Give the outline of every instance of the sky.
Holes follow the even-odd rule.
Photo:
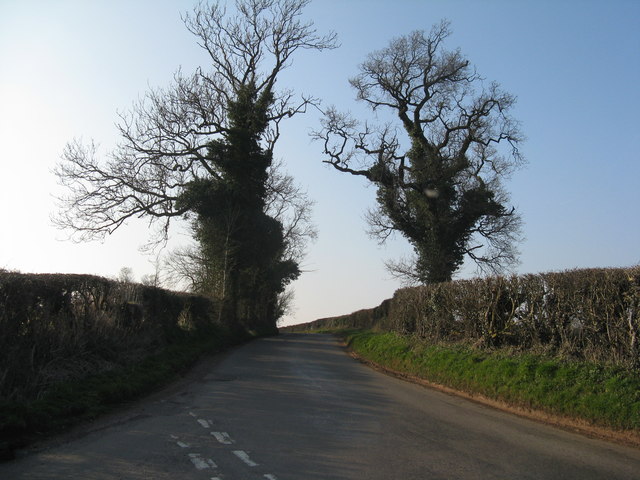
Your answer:
[[[640,264],[640,152],[640,3],[636,0],[313,0],[304,13],[320,32],[336,31],[341,47],[329,52],[302,52],[278,80],[280,85],[322,99],[324,107],[333,105],[364,120],[372,117],[356,99],[348,82],[369,53],[383,48],[394,38],[448,19],[453,33],[445,42],[448,49],[459,48],[486,80],[495,81],[519,99],[513,113],[528,140],[520,148],[529,163],[506,183],[513,204],[523,216],[525,240],[519,245],[520,261],[513,273],[532,273],[591,267],[622,267]],[[50,221],[57,208],[53,197],[62,193],[53,172],[66,143],[76,138],[97,141],[106,152],[117,143],[117,112],[125,112],[151,88],[169,86],[178,67],[186,74],[206,65],[207,57],[183,25],[180,14],[192,10],[195,0],[0,0],[0,268],[31,273],[83,273],[114,277],[124,266],[132,269],[136,279],[153,271],[154,257],[140,251],[150,232],[144,220],[131,222],[101,242],[74,243]],[[309,133],[319,127],[319,114],[312,112],[284,123],[275,155],[315,202],[314,221],[320,237],[310,246],[302,266],[304,273],[293,285],[296,299],[293,312],[282,321],[286,324],[300,323],[375,306],[402,286],[384,269],[384,261],[411,254],[411,247],[399,236],[382,247],[366,235],[365,212],[375,203],[375,190],[360,179],[340,173],[323,164],[322,145],[311,141]],[[175,230],[167,250],[189,241],[183,230]],[[468,278],[478,275],[473,266],[465,264],[456,278]]]

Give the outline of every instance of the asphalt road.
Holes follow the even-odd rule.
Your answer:
[[[12,462],[0,464],[0,479],[199,479],[206,480],[421,479],[640,479],[640,450],[613,445],[529,421],[452,396],[398,380],[372,370],[349,357],[331,336],[291,334],[252,342],[223,356],[202,361],[186,378],[134,406],[80,429]]]

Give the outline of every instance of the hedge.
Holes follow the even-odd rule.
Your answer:
[[[216,330],[241,328],[222,314],[220,307],[212,299],[140,285],[118,282],[90,275],[24,274],[0,270],[0,400],[14,402],[38,398],[58,383],[81,378],[132,364],[187,337],[201,335]]]
[[[521,349],[540,351],[546,354],[640,369],[640,266],[629,268],[603,269],[588,269],[505,277],[493,277],[464,280],[398,290],[391,299],[372,309],[361,310],[348,315],[323,319],[289,328],[296,331],[341,328],[376,328],[403,334],[412,334],[433,342],[463,342],[489,348],[509,346]]]

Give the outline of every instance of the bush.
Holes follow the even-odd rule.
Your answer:
[[[0,460],[11,458],[15,449],[28,443],[36,436],[57,431],[79,421],[92,418],[108,409],[110,405],[131,399],[148,392],[186,368],[206,352],[217,351],[250,338],[250,334],[230,318],[225,316],[217,303],[212,299],[85,275],[30,275],[0,271]]]
[[[461,342],[487,348],[512,347],[563,357],[640,369],[640,266],[631,268],[570,270],[566,272],[466,280],[401,289],[378,307],[338,317],[318,320],[302,326],[289,327],[294,330],[311,330],[345,328],[370,328],[417,336],[433,343],[444,342]]]
[[[134,363],[177,342],[208,333],[217,328],[231,329],[236,328],[230,320],[220,316],[218,306],[212,299],[85,275],[32,275],[0,271],[0,401],[22,401],[36,399],[61,382],[78,379]]]

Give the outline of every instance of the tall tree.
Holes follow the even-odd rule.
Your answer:
[[[283,222],[269,215],[270,188],[280,180],[271,178],[274,147],[279,137],[281,120],[304,112],[316,99],[302,96],[298,100],[292,91],[275,89],[278,75],[291,64],[294,53],[302,49],[322,50],[335,47],[335,34],[319,36],[311,24],[303,22],[300,17],[309,0],[237,0],[231,13],[222,4],[200,5],[184,18],[185,25],[208,55],[212,70],[199,69],[188,77],[177,71],[172,87],[149,91],[117,124],[121,141],[105,160],[100,159],[94,143],[69,142],[56,171],[60,182],[68,188],[68,195],[61,199],[62,209],[56,221],[60,227],[71,229],[80,240],[103,238],[134,217],[145,217],[156,226],[154,241],[167,239],[171,218],[191,216],[203,255],[199,258],[212,263],[198,266],[203,270],[225,275],[223,293],[237,314],[250,295],[240,292],[240,284],[246,289],[254,288],[270,274],[276,276],[262,285],[262,313],[248,312],[246,316],[260,316],[259,322],[275,322],[275,310],[265,305],[274,303],[273,297],[299,272],[295,259],[285,257],[289,247]],[[255,281],[246,283],[250,270]],[[307,219],[306,213],[300,212],[299,218]],[[308,230],[296,227],[299,234]]]
[[[195,179],[188,185],[177,203],[178,208],[185,208],[197,214],[195,232],[210,274],[216,275],[214,287],[219,298],[230,301],[231,313],[238,319],[271,322],[277,315],[277,296],[282,293],[287,283],[299,275],[298,266],[293,260],[285,257],[285,241],[283,227],[279,220],[266,214],[267,179],[272,159],[271,152],[260,147],[260,139],[268,125],[267,107],[271,102],[271,93],[267,90],[259,98],[254,84],[248,84],[239,91],[236,99],[228,104],[229,129],[225,137],[210,142],[207,158],[224,181],[213,178]]]
[[[173,251],[168,257],[165,264],[171,283],[182,286],[187,286],[190,290],[211,295],[219,299],[227,298],[229,294],[229,284],[235,266],[234,261],[237,251],[232,241],[234,234],[234,226],[240,221],[237,209],[220,212],[217,216],[218,228],[205,228],[212,220],[200,218],[192,223],[192,228],[194,241]],[[281,161],[272,164],[268,173],[267,194],[263,212],[283,224],[282,239],[283,248],[281,260],[298,265],[303,258],[307,241],[316,237],[316,232],[311,222],[311,211],[312,203],[307,197],[305,192],[296,185],[292,177],[283,172]],[[289,310],[293,292],[289,291],[278,294],[276,309],[278,318]]]
[[[444,50],[443,42],[450,34],[448,22],[441,22],[428,33],[417,31],[391,41],[388,47],[370,54],[350,83],[357,93],[357,99],[367,104],[373,112],[388,110],[399,120],[399,128],[391,123],[375,128],[333,108],[326,112],[321,129],[313,135],[324,144],[325,162],[341,172],[364,177],[377,186],[377,208],[369,212],[370,233],[383,242],[393,232],[400,232],[413,246],[415,257],[411,262],[401,262],[388,265],[392,272],[411,281],[427,283],[448,281],[467,257],[475,261],[480,268],[496,271],[516,261],[515,244],[519,238],[520,219],[502,185],[503,180],[524,161],[517,147],[522,139],[518,123],[508,114],[515,102],[515,97],[502,91],[497,83],[486,84],[459,51]]]

